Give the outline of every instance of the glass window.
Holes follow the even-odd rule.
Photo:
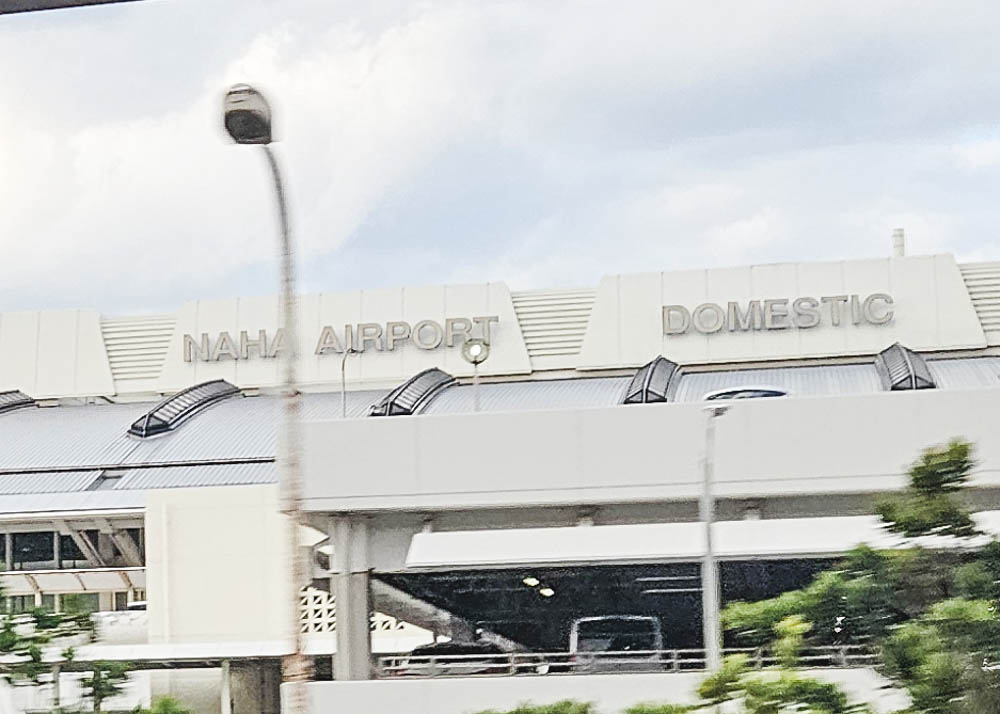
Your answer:
[[[9,612],[13,614],[18,614],[32,611],[35,607],[34,595],[21,595],[19,596],[13,596],[9,598]]]
[[[100,607],[99,600],[99,595],[96,593],[74,593],[62,595],[62,611],[69,613],[91,613],[99,611]]]
[[[13,560],[15,569],[44,568],[54,566],[53,532],[49,531],[38,532],[18,533],[13,534]]]
[[[60,535],[60,554],[62,563],[61,568],[80,568],[88,566],[86,558],[73,539],[73,538],[67,535]]]

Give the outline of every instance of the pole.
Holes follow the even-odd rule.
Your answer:
[[[712,407],[707,410],[707,417],[705,437],[705,452],[703,464],[703,489],[700,505],[700,517],[704,525],[705,541],[705,550],[702,563],[702,599],[703,633],[706,669],[710,672],[716,672],[721,666],[720,598],[718,566],[715,557],[712,536],[712,525],[714,521],[714,501],[712,492],[715,440],[715,419],[726,412],[727,407]]]
[[[479,382],[478,367],[478,363],[474,362],[473,367],[474,372],[473,377],[473,382],[474,412],[478,413],[480,409]]]
[[[349,355],[353,352],[353,348],[346,348],[343,353],[340,366],[341,370],[341,407],[342,419],[346,419],[346,361]]]
[[[289,714],[304,714],[306,708],[304,683],[311,678],[311,663],[304,653],[299,597],[300,589],[307,580],[307,567],[303,550],[299,544],[299,525],[301,521],[301,489],[299,423],[301,407],[296,375],[297,343],[294,260],[285,194],[280,169],[271,146],[264,144],[263,148],[273,177],[280,221],[281,289],[283,340],[281,352],[283,360],[283,436],[279,453],[282,511],[287,516],[291,583],[291,594],[289,606],[294,651],[283,659],[283,682],[288,685]]]

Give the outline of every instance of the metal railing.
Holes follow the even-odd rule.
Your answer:
[[[495,676],[541,675],[696,671],[705,669],[705,652],[701,649],[673,649],[665,650],[574,653],[564,652],[512,652],[492,654],[436,655],[413,655],[405,654],[377,657],[375,664],[376,676],[380,678],[488,677]],[[859,645],[805,647],[800,654],[799,667],[830,668],[867,667],[876,664],[877,654],[869,648]],[[751,667],[760,668],[778,665],[775,655],[764,648],[736,648],[723,651],[726,655],[740,653],[748,655]]]

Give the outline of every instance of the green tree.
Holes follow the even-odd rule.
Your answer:
[[[122,691],[127,680],[130,669],[129,665],[123,662],[100,661],[93,663],[91,673],[79,681],[86,697],[92,700],[94,713],[100,713],[102,705],[105,700],[118,694]]]
[[[907,537],[948,536],[938,547],[913,547],[890,552],[877,552],[862,545],[835,568],[820,574],[806,587],[761,602],[731,604],[723,614],[723,625],[743,643],[769,646],[785,661],[779,623],[795,615],[814,626],[802,632],[799,644],[867,643],[880,651],[885,674],[908,690],[912,701],[911,714],[1000,714],[1000,633],[1000,543],[994,541],[977,550],[968,539],[979,534],[959,497],[974,465],[971,444],[957,440],[925,450],[909,470],[909,485],[903,493],[880,501],[877,509],[887,529]],[[762,712],[779,711],[767,708],[794,690],[806,694],[782,679],[786,674],[763,681],[764,693],[752,688],[746,692],[747,709],[764,702]],[[823,706],[822,711],[839,711],[833,698],[820,705],[818,699],[807,706]],[[809,697],[827,697],[815,687]],[[967,544],[955,549],[956,537]]]
[[[943,446],[932,447],[923,451],[918,460],[909,467],[909,485],[905,493],[882,500],[877,507],[877,511],[890,531],[909,537],[932,535],[947,535],[964,538],[979,534],[968,512],[954,496],[966,484],[974,466],[971,443],[955,439]]]

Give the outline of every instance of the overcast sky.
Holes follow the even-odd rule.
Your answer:
[[[272,100],[289,189],[303,292],[495,280],[520,288],[593,285],[604,273],[888,255],[892,227],[905,227],[910,253],[953,252],[962,260],[1000,260],[1000,7],[994,2],[845,2],[510,1],[146,0],[136,3],[0,17],[0,310],[89,306],[110,314],[175,310],[184,300],[275,293],[276,218],[266,166],[258,148],[233,146],[221,128],[221,96],[230,83],[251,81]]]

